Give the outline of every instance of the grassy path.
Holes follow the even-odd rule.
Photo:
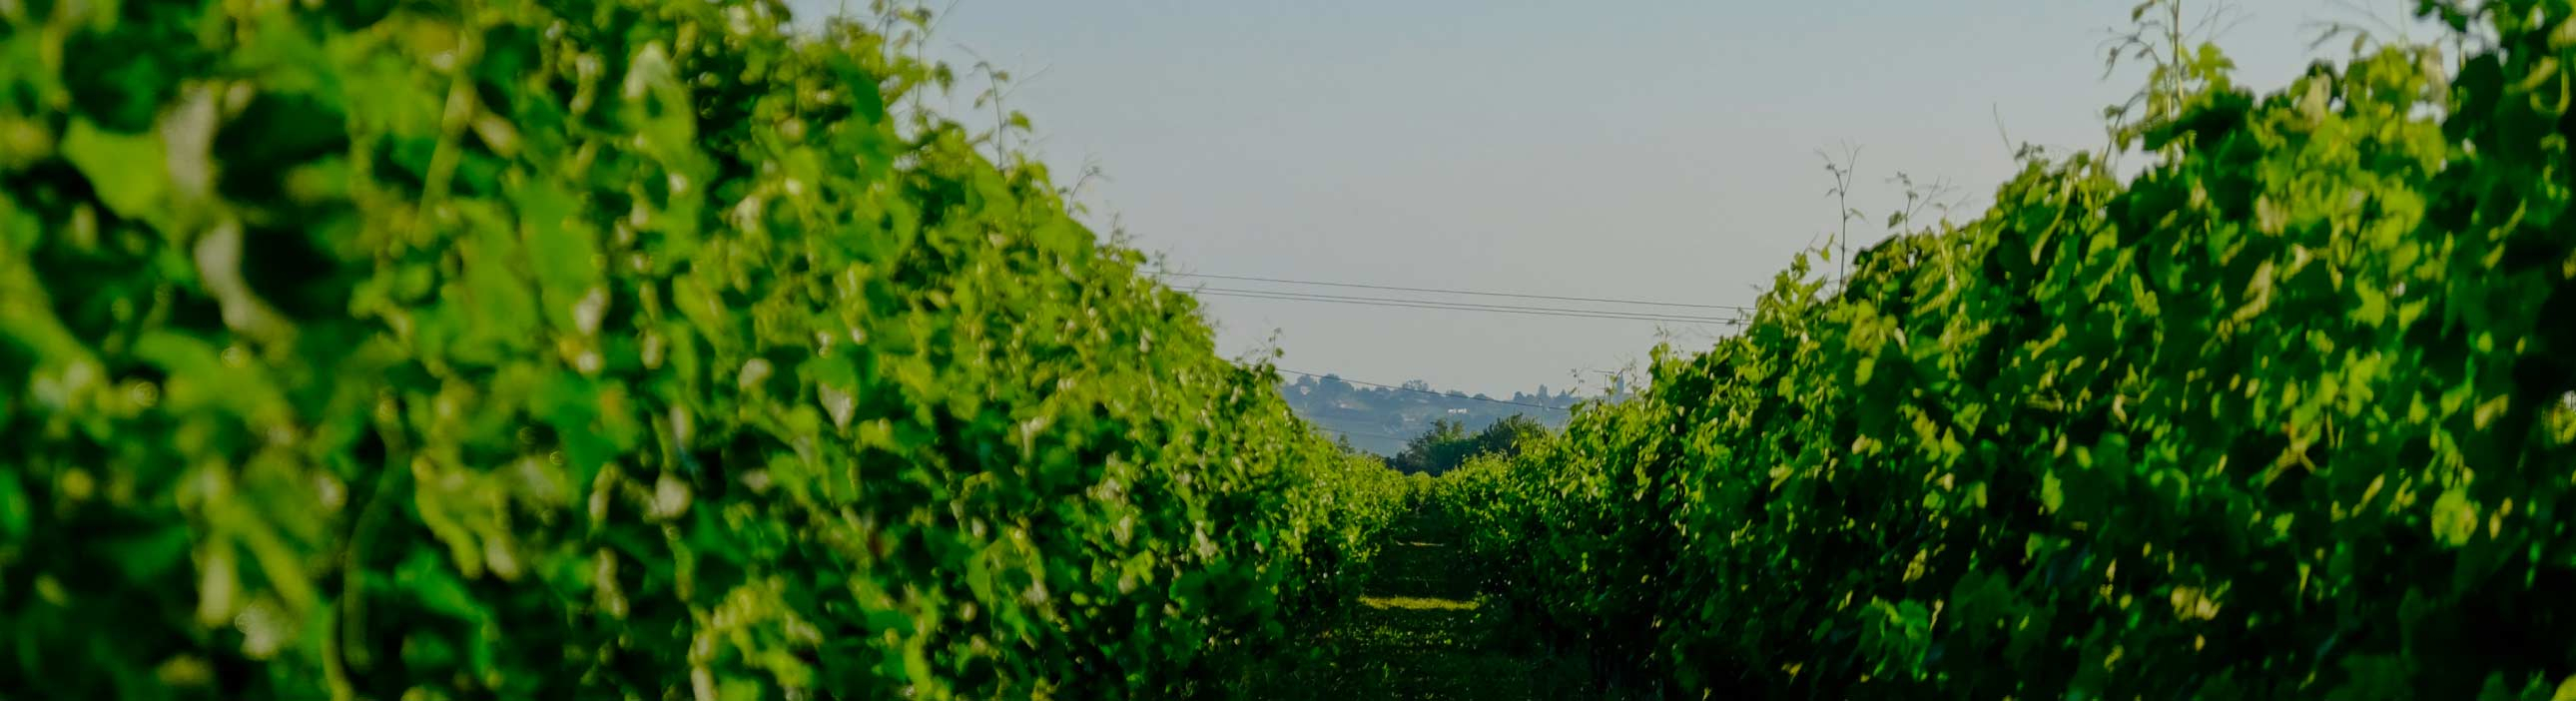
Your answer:
[[[1323,642],[1338,643],[1338,653],[1327,666],[1273,688],[1253,690],[1255,698],[1376,700],[1457,699],[1494,700],[1598,698],[1576,665],[1543,658],[1511,639],[1504,621],[1478,588],[1483,576],[1459,544],[1455,527],[1433,509],[1408,515],[1393,531],[1355,617],[1340,629],[1318,633]]]

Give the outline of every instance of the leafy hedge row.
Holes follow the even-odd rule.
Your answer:
[[[901,102],[951,81],[948,69],[910,59],[926,15],[880,4],[882,22],[793,33],[777,0],[488,0],[464,2],[0,2],[0,492],[0,698],[338,698],[347,699],[1161,698],[1209,693],[1247,658],[1274,653],[1283,620],[1326,613],[1407,489],[1398,474],[1340,452],[1288,413],[1271,372],[1222,362],[1192,301],[1137,274],[1138,253],[1094,240],[1035,163],[980,158],[983,138]]]
[[[2155,162],[2126,183],[2090,157],[2030,162],[1983,217],[1961,228],[1896,237],[1857,259],[1847,286],[1828,286],[1801,261],[1779,279],[1744,333],[1688,358],[1659,353],[1651,393],[1635,402],[1586,408],[1564,433],[1513,460],[1476,463],[1442,482],[1436,496],[1473,522],[1477,549],[1507,562],[1517,598],[1569,643],[1639,655],[1649,673],[1686,695],[1804,698],[2576,699],[2576,288],[2569,95],[2576,92],[2576,2],[2501,0],[2469,6],[2427,2],[2423,11],[2484,44],[2448,69],[2428,48],[2381,48],[2263,96],[2232,87],[2214,50],[2166,67],[2156,116],[2135,133]]]

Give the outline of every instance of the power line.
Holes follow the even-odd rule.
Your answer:
[[[1676,321],[1723,323],[1732,323],[1734,319],[1648,312],[1630,312],[1606,310],[1502,305],[1395,298],[1336,295],[1316,293],[1220,288],[1199,288],[1194,291],[1247,295],[1271,295],[1313,298],[1319,301],[1326,300],[1363,301],[1432,305],[1456,308],[1507,311],[1533,311],[1612,315]]]
[[[1273,368],[1280,372],[1321,379],[1330,379],[1335,381],[1394,390],[1422,393],[1456,399],[1461,399],[1560,411],[1571,411],[1567,408],[1479,397],[1463,394],[1453,395],[1436,391],[1361,381],[1281,368]]]
[[[1619,299],[1542,295],[1394,286],[1295,280],[1263,277],[1181,273],[1166,271],[1154,271],[1150,273],[1159,276],[1266,282],[1285,284],[1308,285],[1482,296],[1505,297],[1659,306],[1754,311],[1753,307],[1734,305],[1718,305]]]
[[[1401,441],[1411,440],[1407,437],[1381,433],[1350,431],[1327,426],[1308,418],[1308,424],[1318,429],[1347,436],[1377,438]]]
[[[1247,293],[1203,291],[1196,294],[1210,296],[1293,301],[1326,302],[1364,306],[1397,307],[1458,311],[1480,311],[1541,316],[1614,319],[1703,324],[1717,324],[1740,325],[1743,320],[1709,318],[1665,317],[1631,314],[1550,311],[1537,309],[1488,308],[1421,303],[1364,301],[1300,295],[1293,293]]]

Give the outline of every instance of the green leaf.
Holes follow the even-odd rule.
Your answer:
[[[2065,500],[2064,486],[2054,471],[2043,474],[2041,499],[2046,512],[2053,513],[2061,509]]]
[[[0,543],[11,544],[19,543],[28,534],[34,511],[16,474],[0,478]]]
[[[396,574],[396,581],[413,597],[431,611],[467,621],[480,622],[488,616],[482,607],[432,548],[418,548],[404,560]]]
[[[189,529],[175,524],[150,532],[113,541],[106,547],[122,568],[137,580],[154,579],[174,571],[188,563],[187,557],[191,543]]]
[[[2434,503],[2432,514],[2432,529],[2437,541],[2447,546],[2457,547],[2467,544],[2474,536],[2478,522],[2478,512],[2475,504],[2470,501],[2462,488],[2452,488],[2445,491]]]
[[[170,188],[165,162],[165,147],[157,134],[127,135],[102,131],[84,119],[72,119],[62,145],[63,153],[88,180],[111,211],[128,218],[145,219],[160,205]]]

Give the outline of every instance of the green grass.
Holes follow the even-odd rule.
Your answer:
[[[1437,509],[1426,509],[1401,519],[1380,554],[1378,567],[1352,615],[1338,627],[1308,633],[1312,645],[1330,650],[1323,662],[1250,690],[1252,698],[1283,701],[1290,699],[1458,699],[1487,700],[1616,698],[1597,689],[1585,664],[1545,653],[1516,635],[1503,606],[1479,586],[1485,573],[1458,542],[1455,527]]]

